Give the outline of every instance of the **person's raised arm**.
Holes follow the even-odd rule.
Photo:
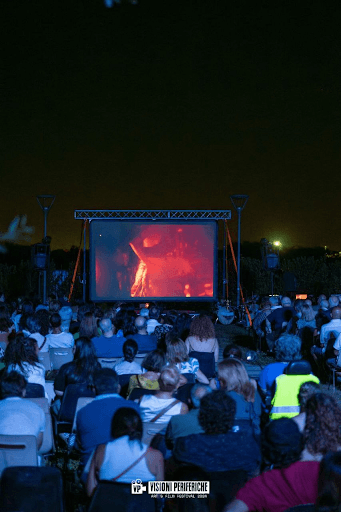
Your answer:
[[[199,368],[196,373],[195,375],[197,380],[202,383],[207,384],[209,384],[209,381],[202,371]]]

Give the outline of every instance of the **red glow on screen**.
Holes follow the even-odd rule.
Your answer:
[[[154,298],[214,297],[214,290],[215,232],[216,228],[214,223],[198,224],[158,224],[123,222],[104,222],[98,221],[98,227],[96,233],[96,222],[92,222],[92,255],[95,261],[95,294],[91,293],[93,300],[109,300],[145,297]]]

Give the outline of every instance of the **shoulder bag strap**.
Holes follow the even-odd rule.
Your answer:
[[[45,335],[44,340],[42,344],[39,348],[39,351],[43,348],[46,342],[46,337]]]
[[[114,478],[110,480],[114,482],[115,482],[125,474],[128,472],[144,458],[151,449],[151,447],[148,447],[146,451],[136,460],[127,468],[123,471],[117,476]]]
[[[153,423],[155,422],[173,407],[178,403],[181,401],[177,399],[178,400],[175,400],[165,408],[160,411],[149,423]]]

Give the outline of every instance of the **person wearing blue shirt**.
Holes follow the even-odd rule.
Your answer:
[[[135,326],[137,329],[137,334],[131,335],[130,334],[129,338],[135,340],[138,345],[138,349],[139,353],[144,353],[154,351],[157,347],[157,338],[153,335],[149,335],[147,331],[147,319],[142,316],[138,316],[135,321]]]
[[[104,318],[100,321],[99,325],[102,331],[102,336],[92,338],[93,345],[94,345],[97,357],[105,357],[109,358],[116,357],[123,357],[123,345],[126,340],[126,337],[114,335],[114,328],[110,318]]]
[[[94,384],[96,396],[93,401],[78,411],[76,423],[77,437],[81,451],[81,465],[85,466],[93,451],[99,444],[105,444],[112,440],[111,435],[111,425],[112,419],[116,411],[122,407],[130,407],[136,410],[140,415],[140,408],[138,404],[132,401],[126,400],[119,395],[120,388],[118,376],[116,372],[109,368],[103,368],[94,373]]]

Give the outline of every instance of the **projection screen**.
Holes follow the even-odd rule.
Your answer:
[[[157,299],[172,300],[183,299],[208,300],[216,298],[217,225],[214,221],[194,222],[154,222],[139,221],[93,220],[90,224],[90,299],[94,301],[108,301],[141,299]]]

